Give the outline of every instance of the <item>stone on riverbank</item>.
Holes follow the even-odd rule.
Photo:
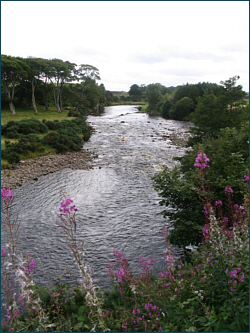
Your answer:
[[[21,185],[25,182],[31,180],[38,180],[38,177],[66,168],[75,169],[84,169],[84,170],[92,168],[92,161],[95,156],[91,153],[85,150],[81,150],[80,152],[68,152],[63,155],[58,154],[38,157],[33,159],[29,159],[25,161],[21,161],[16,165],[14,170],[8,169],[1,170],[1,187],[10,188],[14,188]]]

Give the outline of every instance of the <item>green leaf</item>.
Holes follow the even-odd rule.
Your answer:
[[[199,320],[201,322],[207,322],[207,319],[203,317],[200,317]]]
[[[85,321],[85,317],[83,316],[78,316],[78,318],[77,318],[79,322],[81,322]]]
[[[84,308],[84,305],[82,305],[78,310],[78,315],[79,315],[83,314],[85,306]]]

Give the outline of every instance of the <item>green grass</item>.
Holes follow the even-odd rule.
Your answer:
[[[20,108],[16,109],[16,114],[12,116],[9,109],[1,109],[1,126],[11,121],[18,121],[24,119],[34,118],[40,121],[44,119],[52,121],[56,120],[60,121],[64,119],[74,119],[71,117],[67,117],[69,110],[64,110],[60,113],[58,113],[55,107],[50,107],[48,112],[46,111],[44,106],[37,106],[38,111],[35,115],[33,109],[24,108]],[[43,156],[53,154],[55,154],[55,149],[47,145],[48,146],[44,146],[45,150],[44,152],[38,152],[30,153],[26,155],[21,155],[21,160],[25,160],[31,158],[35,158],[39,156]],[[5,140],[9,140],[12,144],[18,141],[18,139],[8,139],[4,136],[1,136],[1,151],[5,149]],[[1,168],[4,169],[8,168],[11,165],[5,160],[1,158]],[[41,138],[46,134],[39,134],[39,137]]]
[[[64,110],[63,109],[61,113],[58,113],[55,107],[51,107],[50,106],[49,111],[46,111],[44,106],[38,106],[38,113],[34,115],[34,110],[32,109],[24,108],[20,108],[16,109],[16,114],[12,116],[9,109],[2,109],[1,112],[1,125],[3,125],[10,121],[18,121],[24,119],[33,118],[37,119],[41,121],[44,119],[53,121],[54,120],[62,120],[69,117],[67,117],[69,111],[68,110]]]

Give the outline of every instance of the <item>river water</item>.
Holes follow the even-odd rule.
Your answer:
[[[113,260],[113,249],[123,252],[128,258],[132,271],[138,272],[138,260],[142,255],[148,259],[152,256],[156,261],[158,270],[164,268],[164,241],[161,231],[167,225],[167,221],[160,213],[162,209],[159,205],[160,198],[153,187],[152,177],[162,164],[167,164],[171,169],[175,164],[173,156],[183,156],[184,150],[178,143],[179,139],[186,136],[189,124],[171,120],[166,120],[160,117],[151,117],[132,106],[114,106],[106,107],[102,116],[88,116],[88,122],[94,127],[95,131],[88,143],[84,143],[84,148],[98,155],[94,160],[93,168],[89,170],[76,170],[66,169],[45,176],[39,177],[38,181],[31,181],[14,190],[15,199],[14,206],[14,213],[18,215],[20,223],[20,233],[18,245],[21,251],[26,250],[32,255],[37,265],[34,279],[39,283],[48,284],[44,271],[52,281],[56,281],[61,276],[62,281],[72,283],[78,280],[78,274],[74,266],[72,257],[63,237],[62,230],[57,225],[60,202],[60,191],[61,187],[72,198],[78,210],[76,215],[77,227],[77,237],[79,244],[84,241],[85,262],[93,270],[92,275],[96,284],[105,288],[110,285],[110,280],[106,271],[109,262]],[[174,143],[170,138],[175,138]]]

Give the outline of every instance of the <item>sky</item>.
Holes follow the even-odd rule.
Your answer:
[[[243,90],[249,92],[249,1],[244,1],[1,1],[1,54],[24,57],[39,57],[47,59],[57,58],[78,64],[87,64],[97,67],[106,90],[115,91],[128,91],[133,84],[146,85],[153,83],[160,83],[167,87],[202,82],[220,83],[236,75],[240,76],[238,83],[243,86]]]

